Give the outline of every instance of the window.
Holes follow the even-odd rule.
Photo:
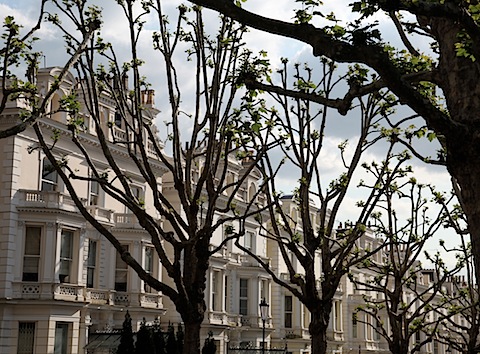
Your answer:
[[[234,182],[234,175],[230,172],[228,172],[226,177],[226,181],[225,186],[227,187],[226,190],[226,194],[229,196],[231,196],[235,189]]]
[[[39,277],[39,266],[41,246],[41,234],[42,230],[41,227],[27,226],[26,231],[24,254],[23,265],[23,270],[22,281],[30,281],[37,282]]]
[[[33,354],[34,352],[35,327],[35,322],[19,322],[18,338],[17,347],[17,354]]]
[[[97,246],[97,242],[92,240],[89,240],[88,248],[87,269],[87,288],[94,288],[95,286],[95,270],[96,262]]]
[[[57,189],[57,185],[58,175],[54,167],[47,157],[43,158],[42,168],[41,191],[56,191]]]
[[[291,295],[286,295],[284,298],[284,327],[287,328],[292,328],[293,320],[293,299]]]
[[[154,255],[153,251],[154,251],[153,247],[145,247],[145,252],[144,267],[145,271],[149,274],[153,274],[153,263]],[[145,281],[144,283],[144,291],[149,293],[152,292],[152,288]]]
[[[244,236],[244,247],[249,250],[252,251],[254,251],[255,235],[253,232],[247,231],[245,235]]]
[[[73,256],[73,239],[74,233],[70,230],[62,230],[61,235],[60,258],[59,281],[62,283],[66,283],[71,282],[70,275],[71,275]]]
[[[433,340],[433,354],[438,354],[439,352],[439,342],[437,340],[433,339],[432,342]]]
[[[115,290],[117,291],[126,292],[127,290],[127,285],[128,267],[126,263],[121,259],[121,256],[119,252],[116,252],[116,258],[115,281]],[[122,245],[123,248],[127,251],[128,251],[128,246],[126,245]]]
[[[310,322],[310,312],[305,305],[302,305],[303,315],[303,323],[302,327],[306,329],[308,329]]]
[[[224,281],[224,295],[225,311],[229,312],[230,311],[229,302],[228,283],[228,276],[225,276]]]
[[[240,279],[239,303],[239,314],[243,315],[247,315],[248,313],[248,279]]]
[[[382,326],[380,321],[378,319],[376,322],[375,338],[378,342],[381,338],[381,332]]]
[[[98,182],[93,180],[91,181],[90,182],[90,188],[89,201],[89,205],[100,205],[100,187]]]
[[[352,315],[352,337],[354,338],[358,338],[358,326],[357,315],[358,314],[354,313]]]
[[[119,112],[115,112],[114,116],[114,120],[115,126],[121,129],[122,127],[122,116]]]
[[[58,322],[56,324],[55,335],[54,350],[54,354],[67,354],[68,352],[68,330],[69,326],[68,323],[64,323]]]
[[[221,309],[221,294],[219,293],[221,289],[221,272],[217,271],[213,271],[212,274],[211,283],[212,305],[211,307],[213,311],[220,311]]]
[[[366,313],[365,318],[367,322],[365,328],[366,334],[366,338],[368,341],[372,341],[373,339],[373,333],[374,329],[373,324],[373,317],[370,315],[367,314]]]
[[[251,202],[256,196],[256,187],[254,183],[251,183],[248,191],[248,198]]]
[[[335,301],[334,304],[334,330],[337,331],[341,331],[343,330],[342,321],[342,306],[341,301]]]
[[[140,207],[144,207],[144,191],[142,187],[137,185],[130,185],[130,189],[133,197]],[[132,213],[132,212],[127,206],[127,213]]]
[[[267,279],[261,279],[260,282],[260,298],[262,299],[266,299],[267,302],[269,302],[269,284]]]

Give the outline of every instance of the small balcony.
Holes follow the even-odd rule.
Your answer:
[[[90,205],[92,206],[87,206],[86,208],[91,215],[94,216],[97,221],[104,223],[111,224],[113,225],[114,221],[114,211],[109,209],[104,208],[96,205]]]
[[[253,257],[247,254],[239,254],[238,257],[238,261],[242,266],[249,267],[261,267],[261,266],[257,260]],[[268,257],[258,256],[264,263],[268,264],[270,263],[270,259]]]
[[[307,341],[310,337],[310,334],[307,328],[293,327],[295,328],[286,328],[285,327],[283,336],[287,339],[307,339]]]
[[[262,328],[263,326],[263,322],[261,317],[259,316],[254,316],[244,315],[242,316],[241,317],[241,325],[246,327],[257,328]],[[272,326],[272,320],[271,318],[267,318],[265,322],[265,328],[271,328]]]
[[[140,294],[139,295],[140,304],[142,307],[149,308],[162,308],[162,297],[160,294],[150,293],[142,293]]]
[[[114,294],[116,293],[109,290],[97,289],[91,289],[87,288],[86,290],[85,288],[85,301],[91,303],[91,304],[104,305],[113,305],[114,303]]]
[[[130,229],[143,229],[138,220],[138,219],[135,214],[131,213],[115,213],[114,216],[114,220],[115,226],[119,228]]]
[[[103,289],[87,288],[82,285],[62,283],[19,282],[13,283],[13,299],[36,300],[56,300],[76,303],[101,305],[124,306],[133,304],[146,308],[153,308],[160,309],[163,307],[162,302],[162,295],[155,293],[141,293],[119,292],[113,290]]]
[[[49,191],[27,190],[19,190],[19,207],[30,207],[34,208],[55,209],[66,211],[75,212],[79,212],[73,200],[69,195],[56,191]]]
[[[228,318],[227,313],[220,311],[209,311],[207,314],[208,323],[210,324],[221,325],[227,325],[228,323]]]

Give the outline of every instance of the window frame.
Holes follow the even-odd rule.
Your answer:
[[[70,331],[71,325],[70,323],[66,322],[57,321],[55,324],[54,348],[54,354],[68,354],[69,352]]]
[[[48,158],[49,157],[44,156],[41,162],[40,181],[40,190],[46,192],[53,192],[58,191],[59,187],[58,182],[59,184],[58,174],[53,165]],[[47,164],[54,170],[51,171],[46,171]],[[46,177],[52,174],[52,179]]]
[[[284,328],[288,328],[289,329],[293,328],[293,296],[291,295],[284,295]]]
[[[74,261],[74,253],[75,231],[67,228],[62,228],[60,235],[60,244],[59,263],[59,267],[58,276],[60,283],[73,283],[72,275],[73,271]],[[69,234],[70,240],[69,245],[69,249],[65,251],[64,246],[64,237]],[[68,274],[64,273],[63,265],[68,263]]]
[[[152,275],[154,272],[154,262],[155,256],[154,247],[148,245],[144,247],[144,269],[148,274]],[[144,281],[143,284],[143,289],[145,293],[151,293],[156,291],[149,285]],[[152,252],[150,258],[146,257],[148,252]],[[147,268],[147,260],[150,260],[149,265]]]
[[[97,257],[98,241],[96,240],[89,239],[88,242],[88,249],[86,265],[87,271],[86,287],[89,288],[95,288],[96,284],[96,271]],[[94,244],[94,252],[92,255],[92,247]]]
[[[43,227],[38,225],[26,225],[25,229],[24,246],[23,258],[22,271],[22,281],[29,282],[38,282],[40,278],[40,274],[42,251]],[[39,229],[38,236],[38,242],[35,243],[38,244],[38,253],[33,254],[27,253],[27,247],[30,247],[32,244],[31,240],[28,240],[29,235],[28,230],[31,229]],[[25,272],[26,266],[26,259],[36,259],[36,273],[30,272]],[[37,274],[30,279],[30,276],[26,276],[26,274]]]
[[[240,278],[239,281],[239,314],[244,316],[248,315],[249,311],[248,293],[249,283],[249,279],[247,278]],[[246,292],[243,295],[242,292]],[[242,282],[243,284],[245,286],[242,286]]]
[[[17,347],[17,354],[28,354],[35,353],[35,348],[36,326],[36,322],[30,321],[19,321],[18,324]],[[29,328],[22,328],[23,327],[31,327]]]
[[[114,290],[120,292],[128,292],[128,265],[122,260],[119,252],[115,250],[115,261],[114,284]],[[128,252],[129,248],[129,244],[122,244],[121,246]],[[117,279],[120,279],[120,276],[125,279],[125,282],[117,282]]]

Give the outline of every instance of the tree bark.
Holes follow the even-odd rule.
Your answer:
[[[448,130],[439,132],[445,136],[447,151],[447,167],[449,172],[456,180],[461,188],[461,200],[468,222],[468,226],[471,237],[477,281],[480,280],[480,150],[480,86],[477,81],[480,74],[479,63],[468,58],[458,56],[455,44],[459,42],[458,34],[462,31],[461,25],[450,20],[444,19],[430,21],[433,33],[439,42],[440,58],[438,68],[441,80],[440,85],[444,93],[449,111],[451,120],[458,124]]]
[[[311,341],[312,349],[311,354],[327,354],[327,334],[328,326],[330,318],[330,312],[332,305],[331,301],[326,304],[322,304],[314,309],[310,309],[311,313],[311,321],[309,325],[309,332],[311,336]]]
[[[185,333],[183,350],[183,354],[196,354],[200,353],[200,330],[202,321],[194,320],[184,321]]]

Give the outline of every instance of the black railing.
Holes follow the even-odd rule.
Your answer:
[[[265,353],[266,354],[284,354],[288,353],[286,348],[281,349],[277,348],[273,349],[265,349],[263,352],[261,347],[259,348],[246,348],[228,347],[227,350],[227,354],[261,354]]]

